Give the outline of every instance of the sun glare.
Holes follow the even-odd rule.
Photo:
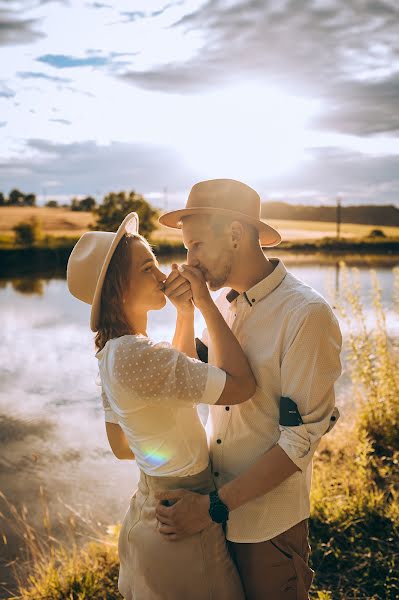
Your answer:
[[[309,121],[319,110],[319,103],[308,99],[286,95],[270,88],[253,85],[243,85],[202,96],[200,100],[201,108],[195,116],[195,132],[191,143],[186,149],[186,158],[192,165],[209,173],[234,173],[236,177],[244,177],[249,178],[264,175],[276,176],[298,166],[305,157],[305,150],[310,132],[307,128]]]

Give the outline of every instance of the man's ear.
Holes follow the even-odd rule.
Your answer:
[[[241,222],[239,221],[233,221],[231,224],[231,239],[234,245],[235,244],[239,244],[242,240],[244,233],[244,228]]]

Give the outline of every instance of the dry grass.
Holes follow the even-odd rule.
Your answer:
[[[78,237],[88,230],[89,225],[93,223],[94,219],[92,213],[72,211],[63,208],[31,207],[0,207],[0,234],[9,235],[13,235],[13,227],[22,221],[26,221],[34,217],[38,218],[41,222],[43,232],[48,235],[53,235],[59,237]]]
[[[45,234],[60,237],[78,237],[88,230],[89,225],[93,223],[95,219],[91,213],[79,212],[74,212],[64,208],[51,209],[46,207],[0,207],[0,235],[12,235],[14,226],[20,222],[28,220],[32,217],[38,217],[42,222],[42,228]],[[311,221],[277,220],[271,219],[266,221],[281,233],[283,240],[289,241],[294,240],[314,240],[329,236],[334,237],[336,232],[335,223]],[[345,238],[360,238],[368,235],[373,226],[369,225],[343,224],[341,228],[341,235]],[[182,240],[181,231],[173,229],[160,225],[151,238],[155,241],[162,240],[169,242]],[[375,226],[385,232],[385,236],[399,237],[399,227]]]
[[[335,301],[349,328],[349,353],[344,367],[350,371],[353,386],[351,397],[352,414],[343,424],[339,423],[334,434],[323,439],[316,457],[312,493],[311,529],[314,542],[312,559],[317,573],[315,587],[329,592],[334,599],[395,600],[399,597],[399,477],[397,466],[399,462],[399,374],[397,366],[399,354],[396,342],[389,337],[379,283],[374,270],[369,271],[373,288],[374,322],[371,328],[367,323],[364,307],[360,301],[358,269],[349,269],[342,265],[344,273],[344,297]],[[396,269],[396,311],[399,318],[399,269]]]

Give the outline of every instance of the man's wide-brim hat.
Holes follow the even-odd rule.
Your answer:
[[[139,230],[139,221],[137,213],[133,212],[126,216],[116,232],[91,231],[83,234],[74,247],[69,258],[67,266],[67,282],[69,290],[75,297],[91,306],[90,325],[92,331],[98,331],[101,303],[101,295],[104,282],[111,259],[120,241],[125,234],[136,234]]]
[[[275,229],[261,220],[261,204],[259,195],[253,188],[239,181],[228,179],[214,179],[196,183],[191,190],[185,208],[163,214],[159,219],[160,223],[168,227],[181,229],[183,218],[190,215],[224,215],[233,219],[246,222],[257,228],[261,246],[270,247],[278,245],[281,241],[281,236]]]

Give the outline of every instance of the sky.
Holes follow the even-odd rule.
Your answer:
[[[165,210],[182,206],[192,185],[199,180],[226,177],[242,180],[257,189],[263,201],[276,200],[307,204],[332,204],[339,194],[343,204],[399,204],[399,3],[395,0],[56,0],[0,0],[0,191],[6,194],[14,187],[36,194],[41,202],[54,198],[67,202],[72,196],[94,195],[99,201],[109,191],[134,190]]]

